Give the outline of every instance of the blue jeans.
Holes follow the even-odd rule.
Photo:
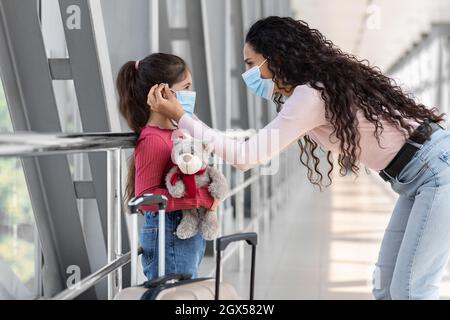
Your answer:
[[[175,233],[176,229],[182,218],[182,211],[176,211],[171,213],[166,213],[165,244],[165,270],[166,274],[173,273],[187,273],[192,275],[192,279],[198,277],[198,268],[204,255],[206,247],[206,242],[200,234],[185,240],[179,239]],[[144,213],[145,223],[140,235],[140,242],[143,249],[142,262],[144,273],[149,280],[158,278],[158,214],[148,211]]]
[[[449,131],[438,129],[431,137],[416,153],[413,158],[402,170],[397,177],[390,177],[389,181],[393,190],[399,195],[392,216],[385,232],[373,278],[373,294],[376,299],[439,299],[439,287],[449,259],[450,249],[450,135]]]

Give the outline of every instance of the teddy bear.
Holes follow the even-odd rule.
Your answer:
[[[209,165],[209,158],[213,150],[213,144],[189,137],[184,136],[173,139],[172,160],[174,166],[168,173],[165,180],[167,189],[170,195],[175,198],[190,197],[195,197],[197,190],[206,186],[212,197],[219,200],[223,200],[228,192],[228,184],[226,178],[219,170],[214,167]],[[204,208],[196,208],[198,209],[183,210],[183,216],[176,230],[176,235],[181,239],[188,239],[200,232],[205,240],[212,240],[217,237],[219,230],[217,214]]]

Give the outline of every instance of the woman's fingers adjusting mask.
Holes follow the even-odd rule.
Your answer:
[[[178,121],[184,114],[184,112],[174,93],[172,91],[167,84],[160,84],[152,87],[150,90],[148,97],[148,103],[152,111],[159,113],[173,120]]]

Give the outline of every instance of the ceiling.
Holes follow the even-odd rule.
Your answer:
[[[343,50],[355,54],[361,59],[365,59],[385,70],[401,57],[430,27],[433,22],[445,22],[450,23],[450,0],[291,0],[295,15],[299,19],[305,20],[310,26],[318,29],[329,39]]]

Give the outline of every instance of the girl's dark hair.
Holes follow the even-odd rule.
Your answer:
[[[187,65],[183,59],[175,55],[162,53],[158,53],[150,55],[136,63],[136,61],[130,61],[124,64],[120,70],[117,79],[117,86],[119,98],[119,108],[120,112],[127,122],[130,129],[139,135],[141,131],[148,122],[150,115],[150,108],[147,103],[147,98],[150,88],[157,84],[166,83],[170,86],[181,81],[186,77]],[[129,172],[125,192],[125,201],[127,202],[135,196],[135,165],[134,156],[130,158]]]
[[[405,129],[411,135],[415,128],[406,119],[414,120],[420,123],[429,121],[438,123],[444,121],[444,114],[437,114],[438,108],[429,109],[422,104],[416,102],[412,96],[403,92],[394,80],[382,74],[378,68],[370,65],[367,60],[359,60],[353,55],[343,52],[317,30],[310,28],[306,22],[286,17],[278,17],[272,16],[258,21],[251,27],[246,37],[246,43],[269,60],[268,68],[273,72],[273,81],[281,88],[291,93],[296,86],[308,84],[313,88],[320,91],[325,104],[325,116],[334,128],[333,132],[340,141],[340,154],[338,160],[340,174],[345,175],[349,169],[357,175],[359,170],[358,161],[360,150],[360,135],[357,128],[356,110],[360,109],[368,121],[375,125],[374,135],[380,145],[380,135],[383,131],[382,120]],[[319,145],[307,135],[298,141],[301,152],[299,161],[308,168],[308,180],[321,189],[323,176],[319,169],[320,159],[315,153]],[[327,160],[330,166],[328,173],[329,186],[332,182],[331,174],[333,170],[332,152],[327,152]],[[280,94],[275,94],[274,99],[278,112],[283,102]],[[425,133],[416,135],[423,137]],[[315,170],[316,176],[312,177]]]

